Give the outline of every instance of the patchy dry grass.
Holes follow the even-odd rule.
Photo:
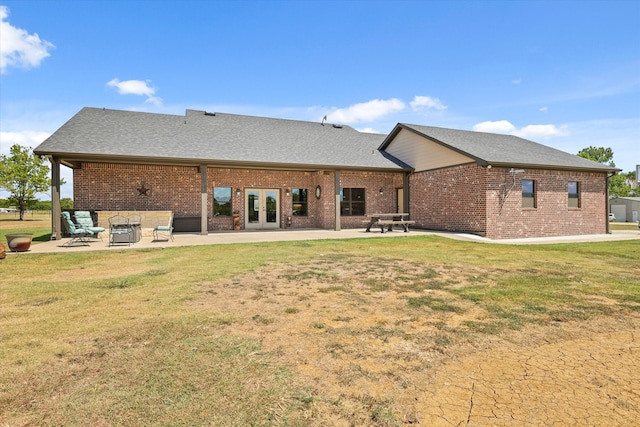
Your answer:
[[[5,235],[13,233],[33,233],[32,241],[35,245],[40,242],[49,241],[51,237],[51,213],[47,211],[42,212],[38,211],[34,211],[25,213],[24,220],[20,221],[19,217],[19,213],[10,213],[4,212],[0,213],[0,242],[6,247]]]
[[[497,338],[526,343],[531,330],[554,337],[560,331],[616,328],[622,318],[640,325],[640,266],[638,242],[528,246],[487,245],[453,241],[432,237],[232,245],[134,251],[20,256],[3,259],[0,285],[0,425],[364,425],[387,426],[426,422],[432,412],[421,399],[442,367],[465,354],[476,354]]]

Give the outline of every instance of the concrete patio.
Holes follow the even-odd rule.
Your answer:
[[[375,231],[367,232],[363,229],[346,229],[338,231],[330,230],[305,229],[305,230],[245,231],[212,232],[206,235],[194,233],[174,233],[174,240],[154,241],[152,235],[145,233],[140,241],[130,244],[120,244],[109,246],[108,234],[104,235],[103,240],[93,240],[86,246],[63,246],[71,240],[67,238],[40,243],[33,243],[29,251],[19,253],[7,251],[8,255],[47,253],[66,253],[92,251],[111,251],[177,247],[201,245],[272,242],[281,241],[297,241],[331,239],[376,238],[405,238],[415,236],[435,235],[458,240],[492,244],[542,244],[631,240],[640,240],[640,230],[625,230],[615,231],[609,234],[551,237],[520,239],[492,240],[471,234],[413,229],[407,233],[398,230],[382,233]]]

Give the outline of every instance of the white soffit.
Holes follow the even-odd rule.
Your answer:
[[[447,167],[472,162],[476,161],[475,160],[416,134],[405,129],[402,129],[385,150],[385,151],[414,168],[416,172]]]

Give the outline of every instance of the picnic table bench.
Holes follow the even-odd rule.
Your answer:
[[[409,225],[416,223],[413,221],[404,219],[410,215],[407,213],[377,213],[377,214],[368,214],[369,219],[362,222],[366,223],[366,232],[370,232],[371,227],[375,225],[380,227],[383,234],[386,231],[392,231],[394,225],[400,225],[404,228],[404,232],[409,232]]]

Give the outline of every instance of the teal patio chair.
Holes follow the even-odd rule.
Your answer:
[[[154,241],[165,240],[169,240],[174,241],[173,234],[173,228],[172,224],[173,220],[173,212],[172,212],[169,219],[167,225],[155,225],[153,232],[154,237]],[[160,238],[162,235],[163,239]]]
[[[74,246],[78,244],[82,246],[89,246],[88,238],[92,237],[94,233],[89,230],[76,226],[71,219],[69,212],[61,212],[62,221],[63,225],[67,233],[72,239],[61,246],[67,247]]]
[[[76,211],[74,214],[75,219],[77,224],[83,228],[92,232],[94,238],[98,238],[102,239],[101,233],[105,232],[105,228],[101,227],[95,226],[90,211]]]

